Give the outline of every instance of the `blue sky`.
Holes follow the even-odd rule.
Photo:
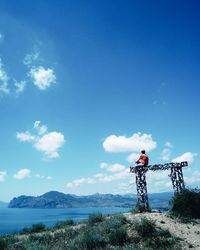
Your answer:
[[[187,160],[190,166],[184,170],[185,183],[193,188],[200,185],[199,157],[200,125],[199,107],[200,103],[200,74],[199,70],[200,62],[200,32],[199,1],[114,1],[53,1],[49,0],[27,1],[2,1],[0,3],[0,115],[1,119],[0,134],[0,200],[7,201],[14,197],[22,194],[31,195],[39,195],[51,190],[77,194],[108,193],[136,193],[134,174],[129,173],[129,167],[137,157],[141,149],[145,148],[150,158],[150,163],[158,163]],[[167,172],[147,173],[149,192],[171,191],[172,187]]]

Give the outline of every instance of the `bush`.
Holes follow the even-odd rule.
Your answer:
[[[153,249],[162,250],[173,250],[182,249],[177,243],[176,239],[172,237],[152,237],[154,238],[149,238],[146,240],[144,245],[146,250],[147,249],[150,250],[150,249],[155,250]]]
[[[8,248],[6,240],[5,240],[1,238],[0,239],[0,250],[7,250]]]
[[[35,233],[43,231],[46,229],[45,225],[43,223],[39,223],[37,224],[33,224],[31,229],[30,230],[31,233]]]
[[[116,245],[121,246],[128,242],[129,241],[129,237],[128,236],[127,231],[126,229],[121,227],[122,228],[117,228],[114,230],[112,230],[109,236],[109,240],[112,245]]]
[[[96,223],[103,222],[104,220],[104,215],[103,217],[102,213],[98,212],[99,213],[93,213],[89,215],[88,222],[91,226],[92,225]]]
[[[105,237],[101,235],[98,231],[92,230],[88,230],[86,231],[85,231],[80,239],[80,249],[91,249],[102,248],[106,246],[107,245],[107,241]]]
[[[151,211],[150,207],[148,210],[143,204],[137,204],[134,209],[131,210],[132,213],[137,213],[150,212]]]
[[[109,233],[113,230],[117,228],[119,228],[124,225],[126,224],[127,220],[123,215],[115,215],[113,216],[104,222],[104,224],[102,225],[105,232],[105,233]]]
[[[41,244],[48,244],[53,238],[49,233],[45,233],[40,235],[36,234],[31,234],[29,237],[29,241],[32,242],[37,242]]]
[[[192,190],[187,189],[183,189],[180,193],[176,193],[172,199],[170,203],[171,203],[171,208],[170,213],[171,211],[172,215],[179,217],[183,217],[196,218],[194,219],[200,218],[200,211],[199,206],[200,208],[200,190],[198,189],[190,189]]]
[[[26,227],[22,229],[20,233],[21,234],[29,234],[31,232],[31,228],[26,228]]]
[[[136,231],[141,238],[149,238],[153,237],[156,233],[156,229],[155,222],[153,220],[149,219],[148,219],[144,217],[143,219],[142,217],[140,221],[135,221],[134,223],[134,227]]]
[[[55,224],[53,228],[56,229],[64,228],[68,226],[71,226],[75,224],[73,220],[71,219],[69,219],[65,221],[60,221]]]

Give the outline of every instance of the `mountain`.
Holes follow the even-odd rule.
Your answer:
[[[133,203],[133,197],[124,197],[119,195],[105,194],[97,194],[85,196],[77,196],[63,193],[55,191],[51,191],[39,196],[36,197],[32,196],[25,196],[23,195],[12,199],[9,204],[8,207],[13,208],[61,208],[84,207],[109,207],[113,206],[122,207],[128,207],[132,205]]]
[[[27,196],[23,195],[18,197],[13,198],[10,202],[8,206],[10,208],[64,208],[87,207],[132,207],[136,205],[137,199],[136,195],[123,195],[103,194],[99,194],[99,193],[91,195],[83,196],[78,196],[69,194],[65,194],[60,192],[55,191],[51,191],[37,197],[31,196]],[[154,204],[152,207],[159,209],[163,209],[167,207],[170,199],[173,194],[171,193],[163,193],[159,194],[149,194],[149,198],[151,205]]]
[[[0,201],[0,208],[7,207],[8,205],[8,203]]]

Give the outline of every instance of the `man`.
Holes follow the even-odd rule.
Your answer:
[[[136,162],[137,166],[136,167],[135,166],[136,170],[140,167],[147,167],[149,163],[149,158],[146,153],[145,150],[141,150],[141,154],[139,158]]]

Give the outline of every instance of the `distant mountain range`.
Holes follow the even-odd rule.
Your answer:
[[[59,192],[55,191],[51,191],[39,196],[27,196],[23,195],[18,197],[13,198],[8,205],[9,208],[69,208],[92,207],[132,207],[136,205],[137,199],[137,195],[123,195],[103,194],[99,194],[99,193],[91,195],[83,196],[78,196],[70,194],[66,194]],[[174,193],[157,193],[153,194],[149,194],[150,207],[157,209],[168,209],[169,205],[169,201],[172,197]]]
[[[0,208],[5,207],[9,206],[8,205],[8,203],[0,201]]]

